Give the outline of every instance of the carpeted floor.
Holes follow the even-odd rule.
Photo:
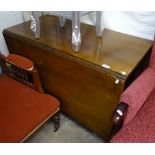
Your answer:
[[[95,133],[88,131],[88,130],[72,120],[70,118],[63,114],[61,114],[60,119],[61,117],[60,125],[61,125],[58,131],[56,132],[52,131],[54,130],[54,125],[52,121],[49,121],[42,127],[29,139],[25,142],[32,143],[102,143],[105,141],[100,137],[95,134]]]

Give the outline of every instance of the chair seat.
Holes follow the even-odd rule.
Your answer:
[[[153,90],[153,91],[146,101],[144,105],[140,110],[136,116],[132,121],[119,131],[119,133],[114,136],[111,142],[124,143],[138,143],[155,142],[155,90]]]
[[[60,104],[58,100],[52,96],[45,94],[40,93],[29,87],[5,75],[0,77],[0,142],[22,142],[24,139],[44,122],[57,112],[59,110],[59,106]]]

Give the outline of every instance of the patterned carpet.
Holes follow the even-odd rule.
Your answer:
[[[95,134],[95,133],[88,131],[88,130],[72,120],[70,118],[63,114],[61,114],[60,119],[61,117],[60,125],[61,125],[59,130],[57,132],[53,132],[54,130],[54,126],[52,121],[51,120],[49,121],[43,126],[33,135],[25,142],[30,143],[102,143],[105,141],[100,137]]]

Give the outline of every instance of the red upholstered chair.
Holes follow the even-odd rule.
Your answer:
[[[122,143],[127,142],[131,143],[134,142],[155,142],[155,42],[154,40],[152,52],[150,59],[150,62],[148,68],[144,70],[144,71],[127,89],[122,93],[119,106],[114,114],[114,123],[117,125],[121,125],[121,123],[124,119],[123,125],[121,129],[112,139],[111,142],[118,142]]]
[[[54,97],[50,95],[45,94],[42,89],[38,73],[34,67],[33,62],[23,57],[16,55],[11,54],[5,57],[0,53],[0,63],[4,72],[0,76],[0,142],[22,142],[28,138],[31,134],[52,116],[55,123],[55,132],[59,127],[59,113],[60,107],[59,109],[60,104],[58,100]]]

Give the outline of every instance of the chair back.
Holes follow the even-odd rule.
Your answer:
[[[36,68],[34,68],[33,63],[33,62],[28,59],[25,58],[21,56],[13,54],[11,54],[6,57],[0,53],[0,63],[2,67],[3,72],[10,77],[15,79],[33,88],[38,91],[43,93],[42,85],[41,84],[39,74]]]

